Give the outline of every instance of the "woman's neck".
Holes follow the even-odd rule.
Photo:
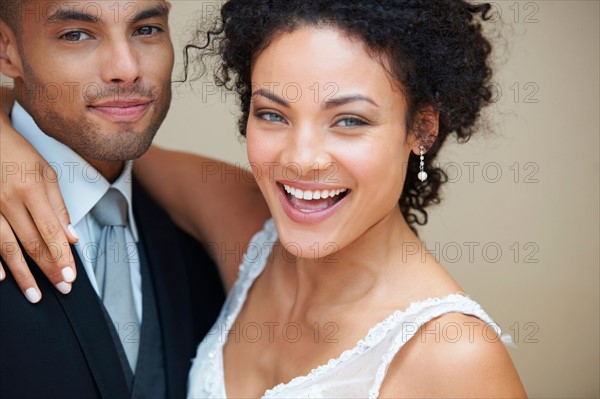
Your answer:
[[[408,245],[412,248],[420,246],[421,242],[408,227],[399,209],[397,209],[378,222],[353,242],[328,257],[318,259],[300,258],[286,264],[284,276],[279,282],[284,286],[287,294],[289,311],[293,314],[302,313],[319,308],[322,303],[332,310],[337,305],[354,304],[358,301],[372,300],[377,301],[388,291],[386,287],[393,288],[397,287],[397,282],[406,271],[407,257],[403,255]]]

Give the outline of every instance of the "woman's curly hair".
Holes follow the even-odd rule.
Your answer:
[[[429,179],[421,183],[418,177],[420,157],[411,152],[409,159],[405,184],[399,203],[401,211],[412,230],[416,233],[415,224],[423,225],[427,223],[426,207],[440,202],[440,187],[449,179],[442,168],[435,167],[433,162],[449,134],[455,134],[458,142],[467,142],[476,129],[482,109],[492,102],[490,56],[492,48],[482,31],[481,20],[487,20],[491,7],[488,3],[476,5],[462,0],[229,0],[222,6],[220,18],[210,30],[198,29],[195,36],[199,43],[186,45],[184,62],[187,80],[191,49],[203,50],[197,59],[204,68],[206,56],[219,55],[215,76],[216,84],[239,94],[242,114],[239,120],[239,132],[245,136],[252,94],[251,70],[253,62],[278,33],[292,31],[303,26],[333,26],[364,42],[373,55],[386,57],[391,75],[401,88],[407,99],[408,107],[406,126],[408,132],[413,132],[427,151],[427,161],[425,167]],[[432,106],[439,114],[439,131],[436,139],[427,136],[415,123],[419,112],[426,106]]]

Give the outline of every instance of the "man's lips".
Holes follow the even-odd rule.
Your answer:
[[[103,114],[119,121],[125,121],[132,122],[141,118],[144,114],[151,104],[151,101],[145,100],[137,100],[135,101],[127,101],[111,102],[97,103],[88,106],[90,108]]]

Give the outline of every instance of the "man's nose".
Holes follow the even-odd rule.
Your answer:
[[[104,54],[104,66],[102,72],[102,76],[104,83],[110,83],[131,84],[136,82],[140,77],[140,65],[135,48],[125,40],[120,41],[114,41],[107,44],[107,50]]]

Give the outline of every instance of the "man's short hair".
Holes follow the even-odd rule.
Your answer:
[[[0,19],[8,25],[13,31],[16,35],[20,31],[21,25],[21,9],[24,3],[30,0],[0,0]]]

